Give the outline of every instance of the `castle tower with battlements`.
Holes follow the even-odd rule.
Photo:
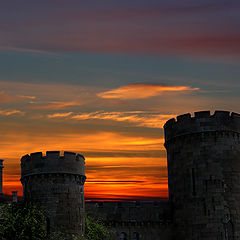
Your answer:
[[[61,156],[59,151],[47,151],[45,157],[41,152],[33,153],[32,154],[23,156],[21,160],[21,180],[23,187],[24,200],[28,203],[39,206],[42,209],[46,210],[47,218],[47,227],[50,232],[60,231],[70,235],[72,234],[76,235],[79,239],[83,239],[84,229],[84,183],[86,178],[85,173],[85,160],[82,155],[69,152],[64,152],[64,156]]]
[[[171,119],[164,125],[165,135],[165,146],[167,151],[169,189],[169,198],[173,206],[173,219],[179,234],[179,239],[192,240],[235,240],[240,239],[240,114],[223,111],[216,111],[212,116],[208,110],[200,112],[195,112],[193,118],[189,113],[177,117],[177,119]]]

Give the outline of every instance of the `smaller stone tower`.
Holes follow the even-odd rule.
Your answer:
[[[12,201],[13,203],[17,203],[18,202],[18,198],[17,195],[18,191],[12,191]]]
[[[3,193],[3,167],[4,169],[3,162],[5,160],[2,159],[0,159],[0,195],[4,194]]]
[[[21,160],[21,180],[23,187],[24,200],[28,203],[39,206],[42,209],[46,210],[47,218],[47,227],[50,232],[59,231],[70,235],[74,234],[79,239],[83,239],[84,231],[84,213],[85,209],[84,202],[84,183],[86,178],[85,173],[85,160],[82,155],[70,152],[64,152],[64,156],[60,156],[60,151],[47,151],[45,156],[43,156],[42,152],[32,153],[33,154],[23,156]]]

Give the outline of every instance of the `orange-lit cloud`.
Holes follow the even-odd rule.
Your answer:
[[[66,113],[56,113],[47,115],[48,118],[62,118],[67,117],[71,115],[72,115],[73,112],[68,112]]]
[[[34,109],[45,109],[54,110],[66,108],[72,106],[76,106],[84,104],[78,101],[70,101],[68,102],[54,102],[44,105],[33,106]]]
[[[131,84],[122,86],[118,88],[103,92],[97,94],[100,98],[121,99],[138,99],[147,98],[160,95],[167,92],[174,92],[195,91],[200,89],[198,88],[192,88],[188,86],[169,86],[161,84],[151,84],[141,83],[137,83],[135,84]]]
[[[139,111],[140,112],[133,112],[129,111],[131,112],[102,112],[84,113],[78,114],[70,117],[71,119],[82,120],[96,119],[103,120],[111,120],[121,122],[125,122],[134,123],[138,125],[136,126],[141,126],[155,128],[161,128],[168,119],[175,117],[175,115],[166,115],[154,113],[147,113]]]
[[[24,115],[24,112],[20,111],[21,110],[17,110],[13,109],[15,110],[0,110],[0,115],[4,116],[17,115]]]
[[[15,100],[19,103],[22,103],[24,99],[28,100],[32,100],[31,109],[44,109],[42,110],[61,109],[67,107],[75,106],[79,106],[89,102],[91,102],[92,98],[97,99],[96,95],[97,87],[77,85],[67,84],[39,83],[15,82],[0,81],[0,89],[4,90],[0,92],[0,103],[4,100],[12,101]]]
[[[21,95],[18,97],[25,99],[30,99],[31,100],[36,99],[36,96],[29,96],[25,95]]]

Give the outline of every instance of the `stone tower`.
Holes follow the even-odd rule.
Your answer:
[[[216,111],[212,116],[208,110],[195,113],[193,118],[189,113],[177,117],[177,120],[173,119],[168,120],[164,126],[165,134],[165,145],[167,152],[169,187],[169,198],[173,206],[173,218],[178,234],[178,239],[193,240],[235,240],[240,239],[240,114],[223,111]]]
[[[3,162],[5,160],[1,159],[0,160],[0,195],[4,194],[3,193],[3,187],[2,189],[3,181],[3,167],[4,169]]]
[[[49,232],[60,231],[70,235],[72,234],[76,235],[79,239],[83,239],[84,229],[84,213],[85,209],[84,202],[84,183],[86,178],[85,175],[85,160],[82,155],[69,152],[64,152],[64,156],[60,156],[60,151],[47,151],[45,157],[41,152],[33,153],[32,154],[23,156],[21,160],[21,180],[23,187],[24,200],[28,203],[39,206],[42,209],[46,210],[47,218],[47,227]]]

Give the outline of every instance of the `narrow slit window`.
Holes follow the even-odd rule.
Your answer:
[[[125,232],[121,232],[123,233],[120,233],[120,240],[127,240],[127,234]]]
[[[196,196],[196,192],[195,179],[195,170],[196,169],[192,168],[192,195],[195,196]]]

